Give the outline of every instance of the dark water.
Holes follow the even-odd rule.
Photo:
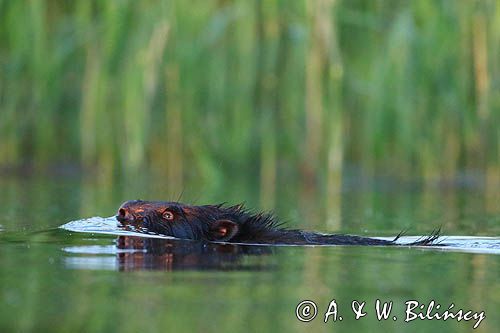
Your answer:
[[[171,199],[177,196],[157,183],[144,181],[111,185],[81,179],[50,177],[1,177],[0,253],[0,332],[76,332],[155,332],[159,331],[204,332],[350,331],[469,332],[479,320],[415,320],[405,323],[406,302],[414,300],[427,305],[433,300],[442,307],[436,312],[441,313],[453,304],[452,313],[462,309],[486,316],[475,331],[496,332],[500,324],[500,256],[494,253],[500,232],[499,193],[474,186],[427,188],[405,184],[355,184],[345,181],[344,190],[326,202],[313,195],[283,193],[277,204],[277,214],[295,226],[325,231],[331,230],[375,236],[391,236],[403,229],[409,229],[408,234],[421,235],[440,225],[446,235],[480,237],[472,239],[453,239],[458,249],[450,251],[403,247],[262,247],[212,244],[208,245],[172,239],[141,238],[127,235],[70,232],[57,227],[71,221],[93,216],[111,216],[122,201],[129,199]],[[185,201],[204,203],[222,201],[237,202],[246,200],[251,207],[257,207],[258,201],[250,189],[228,189],[215,195],[197,193],[188,187],[182,196]],[[316,302],[319,315],[307,324],[296,319],[296,307],[303,299]],[[385,302],[393,301],[393,309],[388,320],[377,321],[375,310],[376,299]],[[338,313],[344,320],[322,322],[331,300],[336,300]],[[351,305],[352,301],[365,302],[365,316],[355,321]]]

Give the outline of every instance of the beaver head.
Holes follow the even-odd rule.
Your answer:
[[[230,206],[216,205],[193,206],[175,202],[147,201],[137,200],[124,202],[118,210],[116,218],[123,226],[130,226],[137,231],[148,232],[152,232],[174,237],[187,239],[217,241],[226,241],[235,240],[239,234],[247,228],[243,226],[255,216],[246,211],[242,205]]]

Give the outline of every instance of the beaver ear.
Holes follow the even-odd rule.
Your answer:
[[[209,230],[209,236],[211,240],[218,241],[229,241],[238,233],[239,229],[238,225],[234,222],[229,220],[223,219],[225,220],[218,220],[212,223],[211,224]]]

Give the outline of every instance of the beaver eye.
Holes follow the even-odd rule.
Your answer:
[[[170,221],[174,219],[174,215],[171,211],[167,210],[165,210],[162,215],[164,219],[168,220]]]

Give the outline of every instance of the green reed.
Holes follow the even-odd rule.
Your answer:
[[[97,170],[103,179],[112,179],[115,174],[133,175],[138,172],[153,172],[163,175],[170,186],[181,189],[191,178],[206,183],[207,190],[222,191],[226,180],[259,186],[263,205],[272,206],[277,187],[307,187],[316,185],[334,193],[340,187],[343,164],[356,165],[369,174],[381,173],[421,177],[429,180],[454,178],[462,170],[478,170],[489,180],[500,181],[500,7],[495,0],[463,1],[360,1],[323,0],[211,1],[5,1],[0,1],[0,167],[30,165],[40,168],[77,163],[88,169]]]

